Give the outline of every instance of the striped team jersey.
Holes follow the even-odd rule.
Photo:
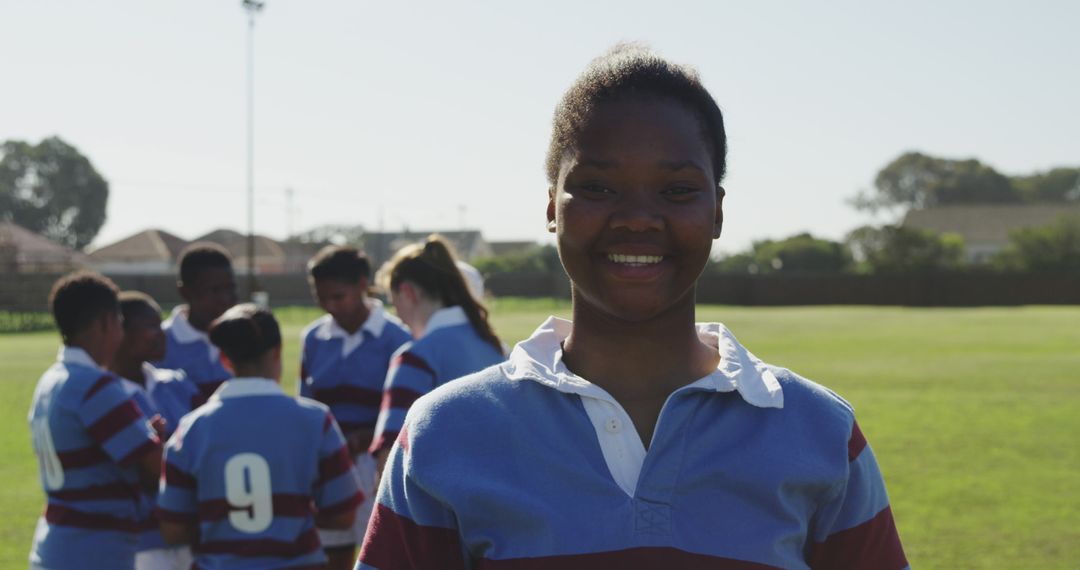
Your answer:
[[[453,306],[436,311],[429,320],[423,336],[414,342],[404,345],[393,358],[385,383],[383,398],[371,448],[372,452],[389,449],[402,427],[407,411],[416,399],[443,384],[500,362],[506,359],[502,353],[478,335],[460,306]]]
[[[851,407],[834,393],[787,370],[765,364],[743,348],[721,324],[699,325],[699,336],[721,352],[718,370],[673,392],[664,404],[647,450],[623,409],[606,391],[569,371],[562,362],[561,343],[570,331],[570,322],[551,319],[512,352],[508,362],[444,386],[417,401],[390,455],[357,569],[402,569],[520,568],[543,569],[627,568],[802,568],[898,570],[907,567],[879,467],[856,422]]]
[[[30,556],[31,563],[46,568],[133,569],[140,524],[140,498],[139,475],[135,462],[145,454],[156,452],[162,443],[119,378],[101,369],[84,350],[65,346],[60,351],[58,362],[48,369],[38,382],[29,415],[34,450],[38,457],[41,482],[47,496],[47,505],[37,527]]]
[[[308,326],[302,334],[301,375],[299,386],[300,395],[322,402],[328,406],[342,430],[346,433],[362,428],[374,428],[378,415],[385,381],[391,358],[400,347],[411,339],[403,324],[395,318],[386,314],[380,302],[372,300],[370,316],[353,336],[343,330],[330,315],[325,315]]]
[[[182,371],[159,369],[145,362],[143,368],[145,385],[123,378],[123,385],[145,416],[152,417],[158,413],[165,421],[165,431],[163,435],[167,438],[175,431],[182,416],[192,410],[192,404],[199,399],[199,391],[192,383],[187,382]],[[156,503],[157,493],[143,490],[140,512],[141,529],[138,546],[139,551],[168,548],[161,535],[154,512]]]
[[[153,364],[159,368],[184,371],[188,380],[198,387],[202,397],[200,404],[213,393],[222,382],[232,377],[232,373],[224,366],[219,349],[211,343],[207,334],[196,329],[187,321],[187,306],[182,305],[175,308],[169,318],[161,324],[166,336],[166,354],[163,360]]]
[[[245,568],[315,567],[326,562],[313,521],[316,510],[327,515],[353,510],[363,500],[341,431],[324,405],[313,401],[286,396],[277,383],[266,379],[244,378],[226,381],[204,406],[185,416],[165,448],[163,483],[158,499],[158,519],[198,525],[200,541],[192,547],[198,569]]]

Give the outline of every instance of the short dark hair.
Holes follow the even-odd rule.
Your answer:
[[[179,276],[182,284],[191,285],[198,279],[199,273],[206,269],[217,268],[223,268],[232,269],[232,260],[227,250],[220,245],[210,242],[196,242],[186,247],[179,256]]]
[[[100,274],[88,271],[78,271],[62,277],[55,282],[49,296],[49,309],[65,343],[96,320],[111,311],[115,312],[119,310],[118,289],[112,281]]]
[[[691,67],[675,64],[659,57],[642,44],[621,43],[593,61],[564,94],[555,111],[551,138],[546,160],[547,179],[551,187],[555,187],[563,159],[576,148],[579,137],[593,111],[603,103],[640,97],[672,100],[685,106],[697,115],[701,123],[704,138],[710,148],[715,179],[718,185],[726,173],[727,140],[721,109],[701,82],[698,72]]]
[[[211,323],[209,330],[210,341],[216,346],[234,363],[252,362],[269,350],[282,344],[279,324],[271,312],[252,303],[236,304]]]
[[[371,279],[371,269],[369,259],[355,247],[330,245],[321,249],[308,263],[307,267],[310,278],[315,281],[332,280],[354,283],[362,278]]]
[[[160,315],[161,311],[160,307],[152,297],[145,293],[138,291],[123,291],[118,294],[120,312],[124,320],[125,325],[143,312],[152,312]]]

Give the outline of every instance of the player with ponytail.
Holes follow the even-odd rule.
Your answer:
[[[487,309],[471,294],[450,248],[440,236],[432,235],[424,242],[404,247],[377,272],[377,283],[389,293],[400,319],[408,325],[415,340],[397,353],[389,370],[372,449],[378,459],[384,459],[402,426],[407,410],[414,400],[446,382],[501,362],[504,358],[502,345],[489,322]]]

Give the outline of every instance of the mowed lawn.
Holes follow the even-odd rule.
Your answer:
[[[894,512],[910,561],[915,568],[1080,568],[1080,307],[1043,307],[971,309],[924,309],[859,307],[783,308],[708,307],[699,309],[699,319],[724,321],[753,352],[767,361],[790,368],[835,390],[855,406],[861,426],[875,450],[888,484]],[[0,336],[0,563],[0,568],[24,567],[34,523],[43,503],[25,419],[35,380],[54,358],[57,342],[54,332]],[[509,301],[498,302],[492,309],[497,330],[508,343],[523,339],[548,314],[566,315],[569,307],[560,301]],[[316,314],[313,310],[292,308],[278,311],[286,329],[286,371],[296,371],[298,330]],[[285,382],[292,391],[296,382],[290,373]]]

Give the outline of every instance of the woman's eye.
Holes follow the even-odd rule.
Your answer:
[[[613,192],[607,187],[597,183],[587,183],[580,186],[582,190],[588,193],[593,194],[609,194]]]
[[[679,200],[687,200],[696,196],[699,191],[696,187],[684,186],[677,186],[666,189],[661,193],[670,199]]]

